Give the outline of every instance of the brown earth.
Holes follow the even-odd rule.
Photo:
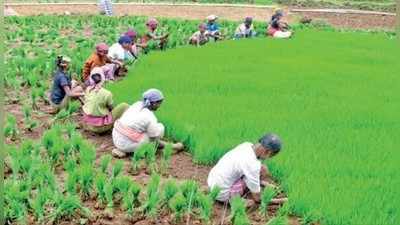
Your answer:
[[[249,15],[253,16],[256,21],[268,21],[273,11],[272,7],[217,6],[197,5],[182,5],[122,4],[116,4],[114,7],[114,13],[119,16],[127,15],[144,16],[153,16],[170,18],[197,19],[201,20],[210,14],[218,14],[220,18],[229,20],[238,21]],[[302,12],[290,12],[290,8],[284,8],[287,13],[289,22],[296,22],[304,16],[314,19],[322,20],[337,27],[343,28],[360,29],[377,29],[394,30],[396,26],[396,17],[392,15],[383,15],[347,13],[324,13]],[[24,16],[46,14],[55,14],[59,15],[64,14],[98,14],[98,8],[96,4],[82,4],[78,5],[66,4],[59,4],[53,5],[47,4],[35,4],[31,5],[12,5],[12,8],[20,15]]]

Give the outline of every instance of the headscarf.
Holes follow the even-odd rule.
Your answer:
[[[151,18],[147,21],[146,25],[150,27],[151,28],[155,29],[157,27],[158,23],[158,22],[155,18]]]
[[[105,81],[105,77],[103,68],[101,67],[94,67],[91,72],[89,77],[90,81],[89,79],[90,86],[88,87],[90,91],[94,90],[97,91],[101,89]],[[99,74],[101,78],[101,83],[100,81],[97,85],[92,78],[92,74],[93,75],[95,74]]]
[[[157,89],[152,88],[144,92],[142,98],[143,96],[143,107],[145,108],[150,106],[151,104],[152,103],[160,101],[164,99],[164,97],[161,91]]]
[[[132,43],[132,39],[128,36],[124,35],[125,36],[121,36],[119,39],[118,43],[122,45],[123,44],[130,44]]]
[[[279,152],[281,150],[282,144],[281,140],[280,139],[276,134],[270,133],[265,135],[261,138],[260,138],[259,142],[263,147],[268,149],[275,153]]]
[[[131,38],[132,40],[136,38],[137,34],[137,33],[134,29],[130,28],[124,35],[125,36],[127,36]]]
[[[96,45],[96,50],[97,52],[102,51],[108,51],[109,48],[107,44],[105,43],[100,43]]]
[[[219,17],[215,15],[209,15],[209,17],[208,15],[206,19],[209,21],[212,21],[217,19]]]

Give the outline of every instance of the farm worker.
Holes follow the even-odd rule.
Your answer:
[[[205,30],[207,29],[206,24],[203,23],[199,25],[199,30],[194,33],[191,37],[189,41],[190,44],[198,46],[206,44],[209,40],[207,31]]]
[[[143,100],[135,103],[128,108],[119,119],[115,122],[112,134],[113,138],[113,142],[116,148],[111,153],[116,157],[124,157],[128,153],[132,153],[140,146],[151,141],[156,141],[162,148],[166,143],[161,140],[164,134],[164,128],[163,124],[159,123],[154,113],[162,104],[164,97],[161,91],[154,89],[150,89],[143,93]],[[180,142],[173,145],[174,150],[179,150],[183,149],[183,145]]]
[[[124,75],[127,71],[127,69],[125,65],[135,59],[135,57],[131,54],[133,41],[129,36],[124,35],[119,38],[118,43],[113,44],[110,48],[108,53],[108,57],[119,62],[122,66],[118,68],[117,69],[115,73],[115,74],[119,76]]]
[[[87,86],[91,86],[95,84],[95,83],[92,77],[95,74],[99,74],[104,82],[107,81],[112,81],[115,79],[114,76],[114,68],[109,66],[111,64],[109,64],[102,66],[93,68],[88,79],[84,82]]]
[[[168,39],[169,33],[168,33],[161,35],[157,35],[156,32],[158,26],[158,22],[156,19],[152,18],[148,20],[146,24],[147,29],[147,33],[142,37],[140,43],[140,47],[144,49],[145,53],[149,50],[148,49],[149,41],[153,40],[154,41],[159,41],[158,47],[161,49],[165,49]]]
[[[137,33],[134,29],[130,28],[129,30],[128,28],[128,31],[124,33],[124,36],[127,36],[131,38],[132,40],[132,44],[131,49],[130,51],[134,58],[137,59],[138,57],[139,52],[136,44],[137,34]]]
[[[116,60],[122,63],[126,61],[134,59],[134,57],[131,52],[132,49],[133,39],[126,35],[119,37],[118,43],[113,44],[110,48],[107,56],[114,60]]]
[[[267,167],[260,162],[263,160],[274,156],[281,151],[281,139],[275,134],[267,134],[260,138],[258,143],[254,144],[249,142],[245,142],[239,145],[225,154],[210,171],[207,182],[209,188],[219,187],[221,190],[217,199],[222,202],[228,202],[233,196],[245,194],[246,188],[250,190],[253,201],[257,203],[260,202],[260,198],[261,186],[266,184],[266,179],[269,174]]]
[[[53,85],[50,95],[50,103],[54,110],[54,114],[63,108],[67,107],[68,104],[71,98],[78,98],[84,95],[83,88],[74,80],[72,80],[70,74],[68,73],[68,69],[71,62],[70,58],[66,56],[58,56],[56,62],[57,70],[54,76]]]
[[[222,39],[222,38],[221,34],[219,30],[219,26],[216,22],[216,21],[218,18],[218,16],[214,15],[210,15],[206,17],[207,21],[207,31],[210,36],[210,37],[214,38],[215,41]]]
[[[288,30],[289,28],[288,24],[287,23],[282,21],[283,15],[283,10],[279,9],[276,9],[274,15],[272,15],[271,20],[268,27],[267,34],[267,35],[271,36],[275,38],[287,38],[291,37],[292,33],[292,32]]]
[[[100,14],[104,15],[111,16],[113,15],[112,6],[112,1],[110,0],[99,0],[99,6]]]
[[[250,38],[255,36],[256,34],[253,24],[253,18],[248,16],[248,17],[245,18],[244,22],[237,27],[235,33],[235,39],[244,38]]]
[[[111,130],[113,126],[113,122],[117,119],[120,118],[123,113],[130,106],[126,103],[121,103],[115,107],[113,107],[113,101],[111,92],[102,87],[104,81],[100,73],[95,73],[90,76],[94,83],[86,89],[85,94],[83,108],[83,116],[82,120],[84,129],[91,131],[95,133],[102,133]]]
[[[109,50],[109,47],[104,43],[100,43],[96,45],[96,50],[86,61],[83,67],[82,75],[83,81],[87,81],[89,77],[92,70],[96,67],[101,67],[105,66],[104,70],[109,72],[106,73],[108,74],[110,79],[114,79],[114,72],[118,67],[122,65],[121,63],[115,60],[110,59],[107,55]]]

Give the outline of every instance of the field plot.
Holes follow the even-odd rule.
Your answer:
[[[297,33],[294,39],[287,41],[275,41],[263,39],[215,44],[200,49],[192,48],[177,49],[164,53],[155,53],[137,64],[134,71],[123,81],[110,87],[118,101],[132,102],[140,97],[139,93],[148,88],[155,87],[164,91],[166,98],[163,108],[158,112],[162,121],[168,125],[168,134],[179,140],[183,140],[190,147],[196,161],[203,163],[213,163],[234,145],[243,141],[254,141],[265,131],[274,131],[281,135],[284,142],[284,152],[270,163],[275,174],[283,184],[290,200],[290,205],[296,213],[312,220],[319,220],[324,224],[396,224],[399,220],[400,177],[397,172],[400,155],[398,151],[400,127],[398,120],[400,91],[398,52],[395,41],[383,35],[352,33],[322,32],[306,30]]]
[[[398,121],[399,101],[398,51],[392,33],[378,34],[334,31],[332,27],[324,26],[318,31],[294,24],[295,38],[285,41],[274,41],[268,38],[217,43],[200,48],[186,47],[188,37],[197,29],[198,21],[160,19],[163,29],[171,33],[167,52],[151,52],[131,67],[131,73],[123,80],[108,86],[114,93],[115,100],[132,102],[140,98],[140,93],[151,86],[162,89],[167,98],[158,115],[166,125],[169,137],[184,141],[197,164],[193,164],[188,154],[154,156],[154,148],[147,146],[135,157],[122,160],[110,159],[112,144],[110,135],[96,136],[79,130],[76,123],[80,118],[79,105],[74,103],[56,115],[49,115],[46,111],[49,107],[46,91],[50,89],[55,58],[59,53],[72,57],[70,72],[79,81],[83,63],[98,42],[114,43],[122,32],[133,26],[143,34],[145,17],[128,17],[110,18],[95,16],[40,16],[35,17],[9,17],[5,19],[5,58],[6,72],[2,78],[5,86],[6,117],[4,133],[7,146],[4,192],[6,220],[12,224],[185,224],[220,224],[224,210],[222,205],[213,203],[213,194],[205,191],[205,183],[210,165],[232,146],[244,141],[254,141],[265,131],[276,131],[284,141],[284,151],[280,156],[268,163],[284,190],[277,195],[289,197],[289,204],[278,206],[268,203],[268,192],[261,208],[243,215],[243,205],[240,198],[227,213],[224,225],[233,223],[228,214],[241,215],[241,219],[252,225],[277,224],[285,224],[288,215],[295,214],[305,223],[318,220],[322,224],[396,224],[399,219],[399,187],[398,163],[400,155],[396,149],[399,143],[400,125]],[[232,34],[236,23],[221,20],[224,34]],[[255,23],[257,32],[262,35],[264,23]]]

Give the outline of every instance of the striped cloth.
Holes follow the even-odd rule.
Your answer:
[[[235,196],[242,196],[244,193],[246,188],[246,184],[242,178],[238,180],[231,186],[230,191],[230,196],[231,198]]]
[[[101,13],[106,15],[108,16],[112,16],[113,14],[112,8],[112,4],[111,0],[99,0],[99,8]]]

